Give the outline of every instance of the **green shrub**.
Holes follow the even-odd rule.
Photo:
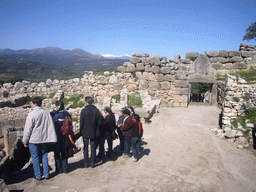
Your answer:
[[[246,129],[246,121],[248,118],[250,123],[255,123],[256,115],[256,108],[250,108],[245,111],[245,116],[241,116],[233,120],[232,125],[236,128],[238,127],[238,123],[240,123],[244,129],[245,127]]]
[[[134,93],[129,95],[128,96],[127,104],[131,106],[142,107],[142,101],[139,93],[137,92]]]
[[[9,94],[7,91],[3,91],[2,95],[4,95],[2,96],[6,98],[10,95]]]
[[[250,124],[251,123],[255,123],[256,115],[256,108],[248,108],[250,109],[246,110],[246,113],[245,111],[247,119],[249,119]]]
[[[121,98],[120,99],[120,94],[116,95],[113,95],[112,98],[119,102],[120,102]]]
[[[26,103],[28,105],[30,103],[31,99],[30,95],[29,97],[28,95]]]
[[[242,98],[246,100],[247,101],[248,101],[252,98],[251,97],[249,93],[245,93]]]
[[[12,78],[6,81],[8,83],[10,83],[14,85],[16,82],[22,82],[24,79],[23,78],[15,77],[13,78]]]
[[[237,97],[233,97],[233,99],[235,102],[239,102],[241,100]]]

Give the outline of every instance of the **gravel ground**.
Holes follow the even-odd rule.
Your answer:
[[[83,156],[82,152],[77,153],[74,157],[69,159],[69,164],[70,172],[66,174],[55,175],[49,180],[36,181],[33,177],[33,172],[31,167],[8,177],[5,181],[9,190],[39,191],[66,191],[70,192],[81,191],[105,192],[110,191],[210,191],[256,191],[256,158],[251,151],[244,149],[237,149],[236,146],[224,140],[218,139],[210,129],[218,127],[220,109],[212,106],[198,106],[194,105],[187,108],[161,108],[158,113],[153,116],[151,123],[144,125],[144,143],[141,157],[138,162],[133,162],[132,158],[126,159],[116,152],[114,159],[108,161],[93,168],[82,168],[82,160]],[[117,139],[113,144],[117,146]],[[54,168],[54,164],[50,165]]]

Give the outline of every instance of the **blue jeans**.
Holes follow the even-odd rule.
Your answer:
[[[129,155],[130,157],[131,154],[130,153],[131,141],[131,137],[124,137],[124,149],[123,153]]]
[[[134,158],[138,160],[139,154],[140,140],[138,137],[132,137],[131,140],[131,144],[132,150],[134,157]]]
[[[83,137],[84,147],[84,167],[87,167],[88,165],[88,150],[89,142],[90,140],[91,152],[91,160],[90,162],[92,167],[95,164],[96,160],[96,143],[97,139],[95,138],[87,138]]]
[[[49,178],[49,171],[48,158],[47,147],[47,143],[43,143],[39,144],[29,143],[29,149],[31,156],[33,164],[34,174],[36,179],[42,179],[42,174],[45,178]],[[40,168],[40,164],[42,163],[43,168],[43,175],[41,169]]]

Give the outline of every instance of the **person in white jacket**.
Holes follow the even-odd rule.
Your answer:
[[[42,180],[44,174],[44,179],[49,179],[50,175],[49,174],[48,153],[47,148],[47,144],[57,142],[57,138],[52,118],[49,111],[45,110],[41,108],[42,100],[40,97],[35,97],[30,101],[31,110],[27,116],[23,136],[23,143],[25,147],[29,147],[30,154],[32,159],[35,179]],[[43,167],[43,174],[40,168],[41,162]]]

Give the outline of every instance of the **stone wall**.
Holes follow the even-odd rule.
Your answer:
[[[226,84],[225,91],[224,95],[225,95],[222,107],[223,115],[223,126],[231,128],[231,122],[235,119],[240,116],[244,113],[244,108],[248,108],[251,107],[255,108],[256,106],[256,83],[252,84],[248,84],[245,80],[235,77],[237,76],[228,75],[228,79]]]

